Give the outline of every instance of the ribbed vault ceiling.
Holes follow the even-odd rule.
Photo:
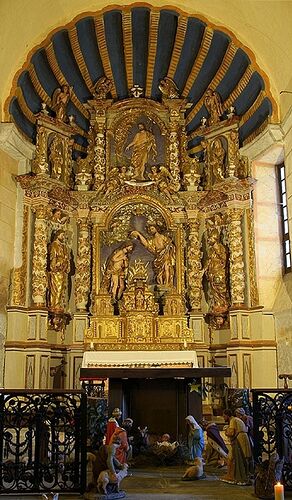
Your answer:
[[[157,100],[162,97],[158,88],[158,81],[166,76],[174,80],[182,95],[193,104],[187,112],[188,149],[191,154],[198,151],[201,138],[197,132],[202,116],[209,116],[204,104],[204,93],[210,86],[220,94],[225,110],[233,105],[240,118],[240,143],[252,139],[263,127],[273,112],[272,98],[263,75],[235,37],[193,16],[188,16],[173,10],[134,6],[130,8],[116,8],[93,15],[87,15],[57,31],[34,51],[28,62],[19,74],[16,87],[10,95],[9,110],[12,118],[18,127],[31,141],[35,140],[37,114],[43,101],[50,107],[54,90],[67,82],[74,89],[68,108],[68,114],[75,115],[80,132],[75,138],[77,153],[84,151],[87,144],[86,137],[89,126],[89,115],[84,105],[92,96],[95,83],[104,74],[113,81],[112,98],[121,100],[130,96],[129,91],[136,83],[144,89],[144,96]]]

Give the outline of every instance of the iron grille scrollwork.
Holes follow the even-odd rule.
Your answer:
[[[277,453],[280,458],[284,458],[283,473],[283,480],[286,489],[292,490],[292,391],[288,389],[286,390],[268,390],[252,390],[253,396],[254,432],[254,455],[255,463],[259,463],[263,458],[270,459],[273,454]]]
[[[56,492],[81,492],[85,490],[86,469],[86,393],[78,391],[65,392],[61,391],[11,391],[5,390],[0,393],[0,464],[1,470],[0,493],[26,493],[55,491]]]

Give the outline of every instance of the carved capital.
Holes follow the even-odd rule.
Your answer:
[[[41,205],[39,206],[33,207],[32,209],[36,216],[36,221],[39,220],[46,220],[50,215],[50,211],[48,206],[46,205]]]
[[[241,224],[243,214],[243,210],[239,208],[232,208],[227,211],[228,218],[228,222],[230,223],[234,223]]]
[[[79,231],[82,232],[89,232],[90,230],[91,224],[92,224],[90,220],[86,217],[78,217],[76,221],[78,226]]]
[[[187,211],[188,220],[187,221],[187,225],[190,233],[191,232],[198,232],[201,222],[201,218],[200,218],[198,210],[190,210],[192,211]]]

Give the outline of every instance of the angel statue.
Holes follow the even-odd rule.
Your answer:
[[[222,116],[223,112],[220,96],[216,91],[214,91],[210,88],[209,87],[205,94],[204,104],[208,111],[210,115],[208,120],[208,124],[209,126],[218,124],[220,121],[220,117]]]
[[[160,167],[154,166],[151,167],[151,171],[149,174],[149,179],[155,182],[159,191],[164,194],[171,203],[172,201],[171,195],[177,192],[178,189],[176,187],[175,182],[172,175],[167,168],[162,165]]]
[[[59,88],[55,89],[55,90],[52,97],[52,109],[56,114],[56,116],[57,120],[61,121],[65,121],[67,116],[66,113],[67,105],[72,95],[72,93],[73,87],[68,87],[70,86],[66,84]]]

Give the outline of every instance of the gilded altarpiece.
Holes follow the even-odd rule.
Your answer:
[[[36,341],[49,352],[62,346],[69,357],[80,359],[83,349],[108,350],[196,350],[207,365],[210,347],[220,343],[221,330],[231,343],[235,337],[230,330],[229,312],[258,306],[257,298],[253,231],[252,198],[253,180],[250,176],[248,160],[240,156],[238,136],[239,120],[234,114],[213,116],[203,121],[198,133],[202,139],[197,156],[189,157],[187,150],[186,114],[189,106],[187,100],[181,99],[175,86],[168,80],[167,88],[161,84],[162,102],[141,97],[141,91],[131,98],[116,102],[110,97],[111,82],[104,77],[95,87],[94,98],[86,103],[90,124],[87,136],[87,147],[80,147],[76,158],[74,138],[78,132],[74,117],[44,108],[37,118],[37,135],[36,152],[31,173],[17,178],[25,193],[24,217],[30,221],[23,229],[23,266],[15,270],[11,299],[11,311],[21,306],[23,314],[34,311],[47,321],[45,331],[36,332]]]

